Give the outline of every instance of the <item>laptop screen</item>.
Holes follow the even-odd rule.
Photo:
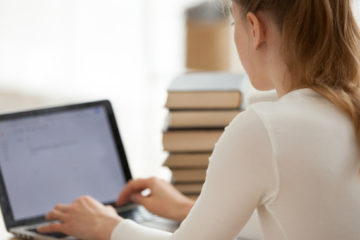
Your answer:
[[[70,203],[80,196],[89,195],[102,202],[112,202],[116,200],[118,194],[126,183],[126,178],[119,159],[119,155],[106,108],[101,105],[63,111],[4,120],[0,121],[0,161],[3,180],[6,188],[13,215],[15,221],[34,217],[46,214],[58,203]]]

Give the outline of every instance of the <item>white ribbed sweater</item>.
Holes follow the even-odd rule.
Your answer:
[[[353,124],[347,115],[311,89],[299,89],[285,95],[275,102],[258,103],[251,106],[233,120],[217,143],[211,158],[205,183],[200,196],[193,208],[178,230],[173,234],[147,228],[128,220],[119,223],[112,233],[111,240],[219,240],[234,239],[244,226],[256,208],[258,211],[265,240],[323,240],[360,240],[360,152],[356,140]]]

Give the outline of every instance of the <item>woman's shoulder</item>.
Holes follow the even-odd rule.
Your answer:
[[[311,89],[300,89],[291,92],[283,96],[277,101],[273,101],[261,102],[250,105],[243,113],[245,118],[249,118],[250,115],[255,116],[259,119],[253,126],[260,123],[264,126],[274,148],[280,148],[290,142],[297,144],[299,140],[310,141],[314,137],[321,138],[326,142],[330,131],[333,135],[336,128],[336,134],[343,134],[352,135],[354,130],[351,120],[346,114],[325,98]],[[240,115],[238,120],[234,119],[236,124],[242,124]],[[253,123],[249,120],[249,127]]]
[[[312,110],[310,106],[306,106],[297,99],[290,98],[285,101],[281,99],[276,101],[272,101],[260,102],[249,105],[245,110],[236,116],[233,120],[226,128],[226,132],[234,138],[239,137],[250,139],[254,141],[260,141],[264,138],[268,138],[271,145],[275,145],[274,140],[278,141],[280,139],[276,136],[281,135],[285,132],[294,132],[298,129],[310,127],[315,122],[313,114],[314,110]],[[294,126],[298,126],[295,129]]]
[[[269,102],[263,102],[255,103],[250,105],[243,111],[236,116],[226,128],[227,129],[231,128],[232,129],[242,128],[242,130],[247,129],[245,130],[249,131],[253,128],[257,128],[261,125],[266,125],[266,120],[267,122],[270,116],[275,117],[282,112],[286,112],[281,105],[277,102],[267,101]]]
[[[329,116],[336,117],[336,115],[341,117],[342,115],[335,106],[322,96],[311,89],[307,88],[291,91],[275,101],[267,101],[254,103],[248,106],[247,110],[255,112],[262,121],[269,124],[282,125],[282,123],[287,122],[306,124],[306,122],[311,123],[307,121],[314,118],[318,119],[322,117],[325,121]]]
[[[252,142],[258,142],[263,139],[268,137],[268,133],[267,124],[257,109],[252,107],[250,107],[245,110],[236,116],[231,122],[225,129],[224,133],[220,139],[221,141],[232,142],[237,142],[241,141],[242,145],[246,145]]]

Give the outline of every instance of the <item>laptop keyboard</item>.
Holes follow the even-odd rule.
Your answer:
[[[155,217],[144,208],[140,206],[137,207],[126,210],[121,209],[116,209],[119,215],[124,218],[133,220],[139,223],[150,221]],[[61,239],[61,238],[65,238],[69,236],[67,235],[59,232],[47,233],[42,233],[38,232],[36,228],[32,228],[27,230],[41,235],[48,236]]]
[[[140,206],[139,206],[134,209],[130,209],[125,211],[120,211],[117,209],[118,214],[123,218],[126,219],[130,219],[135,221],[139,223],[150,221],[155,217],[144,208]]]
[[[47,233],[42,233],[38,232],[36,228],[32,228],[34,229],[28,229],[28,231],[34,232],[39,234],[42,235],[53,237],[58,238],[64,238],[68,236],[64,234],[59,232]]]

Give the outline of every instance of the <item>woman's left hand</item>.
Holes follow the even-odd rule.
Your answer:
[[[118,216],[115,210],[112,206],[105,206],[93,198],[88,196],[85,196],[78,199],[69,205],[60,204],[55,206],[55,208],[46,215],[46,220],[56,220],[60,222],[51,223],[47,225],[39,227],[37,230],[42,233],[60,232],[81,239],[101,240],[110,239],[113,230],[117,224],[123,220],[120,216]]]

